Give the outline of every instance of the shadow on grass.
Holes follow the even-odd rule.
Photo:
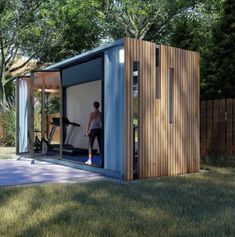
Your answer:
[[[65,185],[49,185],[34,187],[29,187],[5,190],[6,192],[2,207],[9,205],[9,210],[15,219],[10,221],[6,217],[2,219],[7,227],[0,230],[1,236],[6,236],[7,230],[10,230],[9,236],[25,237],[34,236],[143,236],[235,236],[235,231],[234,227],[235,213],[235,169],[213,169],[213,172],[209,172],[204,174],[197,174],[162,178],[154,180],[132,182],[128,183],[123,183],[108,181],[99,181],[85,184]],[[16,199],[19,199],[19,205],[25,205],[26,208],[19,208],[18,212],[11,209],[10,204],[7,200],[7,195],[11,201],[13,199],[17,203]],[[2,189],[0,193],[2,196]]]

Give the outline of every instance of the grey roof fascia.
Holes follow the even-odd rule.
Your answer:
[[[44,71],[54,69],[62,69],[66,67],[69,67],[70,63],[71,65],[73,64],[77,61],[78,61],[89,56],[89,57],[100,53],[106,50],[106,49],[114,47],[120,45],[124,43],[124,39],[120,39],[112,43],[104,45],[99,47],[85,52],[73,57],[67,59],[49,66],[41,70]]]

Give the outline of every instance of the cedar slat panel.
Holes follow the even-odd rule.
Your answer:
[[[187,51],[185,52],[187,60],[188,58],[188,70],[186,70],[186,76],[185,80],[187,81],[187,86],[189,89],[187,90],[186,88],[185,96],[188,97],[187,104],[187,136],[186,138],[188,142],[188,149],[186,158],[188,163],[187,166],[187,173],[188,173],[192,172],[193,168],[192,163],[192,144],[191,146],[192,140],[192,130],[192,120],[194,115],[193,111],[194,107],[193,100],[194,95],[192,85],[193,87],[193,80],[191,66],[192,60],[190,51]]]
[[[156,100],[155,44],[144,41],[135,40],[126,38],[125,41],[125,97],[126,109],[125,120],[126,128],[125,155],[125,178],[129,180],[133,178],[131,135],[132,119],[131,121],[132,111],[131,105],[132,97],[132,82],[131,69],[133,61],[139,61],[140,65],[139,80],[140,96],[139,107],[140,111],[139,126],[139,178],[146,178],[167,175],[171,175],[186,172],[198,171],[198,168],[195,164],[199,164],[199,157],[197,157],[199,149],[199,142],[197,142],[197,136],[199,139],[199,131],[197,131],[199,123],[199,87],[199,81],[199,71],[196,67],[197,55],[192,52],[161,45],[159,51],[160,58],[159,63],[159,71],[161,91],[161,98]],[[174,93],[173,104],[173,123],[169,125],[168,116],[168,75],[170,67],[174,68],[174,85],[173,89]]]
[[[188,86],[189,89],[187,91],[187,88],[185,94],[188,98],[187,104],[187,122],[188,146],[188,153],[186,157],[188,163],[187,166],[187,173],[188,173],[192,172],[193,168],[192,163],[192,136],[191,138],[192,134],[192,121],[195,116],[194,115],[193,109],[194,109],[193,99],[194,95],[192,85],[193,87],[193,81],[191,67],[192,60],[190,51],[186,51],[186,61],[188,58],[188,69],[186,75],[186,79]]]
[[[130,90],[130,112],[131,110],[130,117],[130,135],[131,139],[130,146],[130,179],[133,179],[133,161],[134,157],[133,150],[133,130],[132,126],[133,122],[133,66],[135,59],[135,40],[130,40],[130,46],[131,50],[130,55]]]
[[[146,177],[147,169],[146,171],[147,163],[147,151],[146,147],[148,140],[147,142],[146,135],[147,130],[146,121],[146,111],[147,113],[146,104],[146,81],[145,83],[146,79],[146,49],[145,44],[146,43],[142,42],[143,52],[142,58],[143,64],[142,71],[143,69],[143,79],[142,77],[143,83],[143,87],[142,87],[143,92],[141,100],[143,100],[143,138],[142,136],[143,142],[143,174],[145,179]]]
[[[143,97],[143,91],[144,90],[140,89],[139,93],[140,99],[140,121],[139,125],[140,143],[139,148],[140,150],[138,160],[139,158],[139,174],[140,178],[144,178],[144,161],[143,163],[144,155],[144,142],[143,123],[144,125],[143,118],[144,120],[143,115],[144,114],[143,109],[144,106],[143,101],[141,98]],[[144,77],[143,68],[143,42],[141,41],[139,41],[139,46],[140,50],[139,52],[140,70],[140,79],[139,88],[144,88],[143,87],[143,75]]]
[[[147,90],[146,90],[147,114],[147,141],[148,139],[147,148],[148,153],[147,162],[147,178],[150,178],[151,176],[152,159],[152,151],[151,128],[151,122],[152,118],[151,115],[151,107],[152,109],[151,100],[151,60],[151,54],[150,49],[151,51],[150,42],[146,42],[147,52],[147,75],[146,86]]]
[[[185,74],[185,70],[182,70],[182,65],[184,65],[184,54],[182,50],[181,53],[181,62],[180,66],[181,74],[181,92],[182,90],[181,97],[180,105],[181,119],[181,155],[182,155],[181,159],[181,173],[184,173],[188,170],[185,170],[185,154],[187,147],[187,145],[185,139],[185,125],[186,121],[185,106],[185,95],[184,97],[185,91],[185,85],[184,80]]]
[[[152,131],[155,131],[155,135],[153,132],[152,137],[153,155],[152,175],[152,177],[156,177],[157,175],[157,167],[156,163],[157,151],[156,139],[157,139],[156,124],[157,121],[156,116],[156,105],[155,107],[156,99],[156,93],[155,95],[156,89],[156,65],[155,67],[156,63],[156,46],[155,44],[151,44],[151,64],[155,66],[151,67],[152,72],[151,76],[152,80],[152,96],[151,94],[152,100],[152,122],[153,126]]]
[[[130,131],[131,127],[130,128],[131,120],[130,115],[132,111],[131,112],[130,103],[130,92],[131,88],[130,83],[130,70],[131,72],[130,63],[130,57],[131,51],[130,44],[130,40],[129,38],[125,38],[125,85],[125,144],[125,171],[124,175],[126,180],[131,180],[130,160],[131,158],[131,135]]]
[[[157,146],[157,155],[156,159],[157,171],[157,176],[160,176],[161,172],[161,146],[162,148],[161,139],[161,103],[161,98],[162,94],[160,93],[160,97],[156,102],[156,117],[157,115],[156,124],[156,131],[157,137],[156,141],[155,146]],[[159,50],[159,61],[158,74],[160,82],[159,87],[160,85],[160,91],[161,92],[161,88],[162,73],[160,69],[162,64],[162,47],[160,47]]]
[[[154,90],[155,68],[155,59],[154,61],[155,55],[153,55],[153,51],[155,54],[155,49],[153,48],[153,44],[150,44],[150,84],[150,106],[151,111],[150,116],[150,139],[151,145],[150,143],[151,149],[151,153],[150,172],[150,177],[154,177],[155,176],[155,172],[154,171],[156,168],[154,164],[155,164],[155,157],[154,157],[156,153],[155,154],[154,138],[156,135],[151,131],[154,130],[155,126],[154,127],[155,122],[153,118],[155,118],[154,110],[155,106],[154,101],[155,100],[154,95]]]
[[[172,175],[173,171],[173,166],[174,164],[172,155],[173,149],[173,137],[172,139],[173,134],[173,130],[174,126],[172,124],[168,124],[168,160],[168,175]],[[170,65],[171,68],[175,68],[174,65],[174,50],[171,46],[169,50],[170,50],[169,56],[170,56],[168,61]],[[174,104],[173,106],[173,115],[172,120],[174,124]],[[173,90],[173,104],[174,102],[174,89]],[[174,74],[174,79],[172,80],[175,80],[175,76]],[[172,87],[174,88],[174,86]],[[174,82],[173,83],[174,85]]]
[[[198,61],[198,54],[194,52],[193,57],[192,68],[193,72],[194,84],[195,92],[194,90],[195,96],[194,96],[195,116],[195,120],[192,126],[193,126],[193,134],[192,132],[193,140],[194,147],[193,166],[193,172],[195,172],[199,170],[200,168],[200,125],[199,127],[200,119],[200,88],[199,75],[197,72],[197,67],[199,66]],[[197,65],[196,68],[195,67],[194,69],[195,65]]]
[[[175,137],[174,137],[176,145],[175,150],[176,148],[175,155],[175,169],[173,174],[176,174],[181,172],[181,162],[182,156],[180,146],[181,146],[181,142],[179,138],[179,134],[181,133],[181,119],[180,115],[181,115],[180,111],[181,91],[181,72],[180,68],[181,62],[181,51],[178,49],[176,49],[177,54],[176,55],[177,60],[176,67],[175,71],[176,69],[175,94],[176,103],[175,110],[175,115],[174,113],[175,119]]]
[[[169,173],[170,156],[170,150],[171,146],[170,141],[170,126],[171,126],[168,122],[169,117],[168,119],[169,114],[167,114],[166,129],[166,139],[165,146],[166,144],[165,157],[165,163],[166,161],[165,170],[165,175],[168,175]],[[167,84],[166,86],[167,90],[168,90],[169,90],[168,85],[169,87],[169,69],[171,66],[171,48],[169,47],[167,47],[167,61],[166,65],[168,65],[165,70],[166,70],[166,76],[167,74],[166,83]],[[168,110],[169,102],[169,96],[168,91],[167,91],[166,96],[166,107],[168,112],[169,108]]]
[[[191,72],[191,88],[193,96],[192,99],[192,103],[193,105],[191,109],[192,114],[191,115],[191,144],[190,142],[191,148],[191,171],[189,172],[194,172],[196,169],[196,158],[195,160],[196,154],[196,138],[195,140],[196,132],[196,112],[197,108],[196,107],[196,102],[195,104],[197,89],[196,91],[195,78],[196,80],[193,68],[193,65],[195,65],[195,54],[192,53],[194,52],[190,52],[191,56],[191,66],[190,64]]]
[[[183,70],[181,69],[183,61],[183,55],[182,50],[180,50],[179,57],[180,62],[179,65],[180,74],[179,81],[179,91],[180,95],[179,102],[179,111],[178,109],[179,115],[178,113],[179,119],[179,132],[177,135],[177,139],[179,139],[179,153],[180,157],[179,160],[180,160],[179,164],[179,168],[177,172],[178,173],[183,173],[183,162],[184,164],[182,148],[184,144],[183,143],[183,116],[182,112],[183,96]]]
[[[183,151],[184,149],[184,154],[183,159],[184,157],[183,165],[184,163],[184,169],[183,173],[188,173],[189,171],[190,160],[189,159],[189,150],[190,146],[189,139],[189,107],[190,99],[192,95],[190,93],[190,97],[188,97],[188,92],[190,91],[190,87],[188,77],[190,73],[189,64],[190,60],[187,55],[186,51],[183,51],[183,58],[184,60],[182,65],[181,65],[183,72],[183,97],[188,99],[184,99],[182,106],[183,113],[184,117],[184,122],[183,124],[184,128],[183,132],[184,140],[184,144]],[[183,66],[185,69],[183,71]]]
[[[196,133],[197,123],[196,125],[197,117],[197,106],[196,102],[197,94],[197,84],[195,84],[196,78],[194,70],[194,66],[196,63],[195,59],[196,55],[192,52],[190,52],[191,56],[191,83],[192,83],[191,85],[193,96],[192,100],[193,106],[191,110],[192,111],[191,120],[192,118],[191,125],[191,152],[192,150],[191,157],[191,171],[189,172],[195,172],[196,170],[197,163],[196,160],[196,143],[197,145],[196,137]]]
[[[196,102],[195,100],[197,110],[196,111],[196,121],[197,125],[196,130],[195,136],[196,134],[195,140],[196,138],[196,158],[195,156],[196,164],[197,164],[195,172],[200,170],[200,55],[199,53],[195,53],[196,61],[194,67],[196,68],[194,69],[196,74],[195,77],[196,81],[195,79],[196,86],[195,84],[195,89],[197,93],[196,94]]]
[[[174,156],[173,158],[174,142],[173,137],[175,125],[174,117],[175,111],[174,105],[175,101],[174,87],[175,89],[175,60],[174,62],[175,56],[175,50],[172,46],[170,49],[171,49],[170,59],[171,67],[174,68],[173,88],[173,107],[172,124],[170,124],[170,132],[169,136],[170,144],[168,156],[169,156],[169,161],[168,165],[169,169],[168,175],[172,175],[173,173],[173,169],[175,161]]]
[[[173,125],[171,125],[171,131],[170,135],[171,143],[170,142],[171,146],[170,148],[171,150],[171,154],[170,152],[171,157],[170,162],[171,162],[170,175],[172,175],[174,174],[175,160],[175,142],[174,138],[175,130],[175,112],[176,114],[175,107],[175,90],[176,72],[175,57],[176,49],[172,47],[171,48],[171,64],[173,69],[174,67],[174,74],[173,91],[173,121]]]
[[[162,66],[163,73],[162,80],[162,87],[163,85],[162,94],[162,99],[161,118],[161,125],[163,130],[162,131],[162,142],[163,140],[162,147],[162,164],[161,175],[164,176],[166,175],[166,149],[167,137],[166,133],[167,115],[168,114],[167,109],[167,69],[168,68],[167,61],[167,52],[168,46],[166,46],[164,52],[164,60]]]
[[[162,166],[163,168],[162,162],[163,164],[162,159],[163,154],[162,150],[163,144],[162,127],[162,106],[164,82],[164,73],[163,69],[164,67],[165,51],[165,47],[161,46],[159,50],[160,50],[159,56],[160,54],[159,63],[160,61],[159,70],[159,74],[161,82],[160,85],[160,91],[161,97],[159,101],[159,137],[159,156],[158,160],[159,168],[159,176],[162,176]]]

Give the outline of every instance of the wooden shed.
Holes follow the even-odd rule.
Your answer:
[[[72,166],[101,173],[126,180],[149,178],[199,171],[200,156],[199,125],[199,104],[200,97],[199,84],[200,78],[199,53],[129,38],[124,38],[113,43],[81,54],[48,67],[39,71],[32,72],[30,77],[17,78],[17,153],[35,158]],[[94,148],[94,163],[90,166],[86,165],[88,141],[84,135],[87,124],[87,120],[93,101],[100,101],[103,116],[102,121],[102,151],[97,153],[97,143]],[[58,111],[53,114],[49,114],[50,102],[54,100],[58,102],[52,104]],[[39,148],[36,143],[41,141]]]

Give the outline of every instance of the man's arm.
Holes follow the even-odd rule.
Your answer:
[[[90,113],[88,123],[87,132],[86,130],[86,135],[88,135],[90,131],[90,127],[92,118],[92,113]]]

